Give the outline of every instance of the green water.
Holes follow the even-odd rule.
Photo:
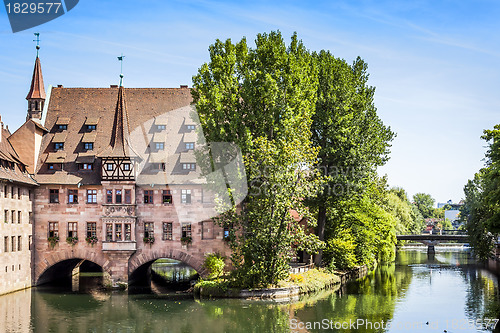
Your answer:
[[[490,271],[477,266],[466,251],[447,249],[445,253],[438,250],[434,257],[429,258],[424,250],[400,251],[396,263],[380,266],[366,277],[348,284],[337,291],[328,291],[306,297],[294,302],[276,303],[225,299],[213,300],[198,300],[179,294],[160,295],[148,294],[105,293],[91,288],[88,293],[72,292],[70,285],[57,288],[38,288],[6,295],[0,297],[0,332],[260,332],[444,332],[483,332],[478,326],[494,325],[487,320],[499,318],[500,310],[498,278]],[[335,330],[335,326],[344,325],[344,329]],[[358,328],[351,325],[359,322]]]

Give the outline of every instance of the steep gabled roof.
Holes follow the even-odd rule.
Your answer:
[[[35,63],[30,90],[26,98],[27,100],[34,99],[45,99],[46,97],[44,86],[43,77],[42,73],[40,60],[37,56]]]
[[[101,152],[96,156],[101,157],[114,157],[129,158],[138,156],[133,150],[129,142],[130,130],[129,121],[125,99],[125,91],[123,86],[120,86],[118,90],[118,97],[116,105],[112,130],[109,145]]]

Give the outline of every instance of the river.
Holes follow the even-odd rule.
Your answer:
[[[267,332],[445,332],[490,332],[500,314],[500,304],[498,276],[475,264],[469,252],[461,249],[437,248],[434,257],[428,257],[424,248],[399,251],[395,263],[381,265],[362,279],[350,282],[337,291],[326,291],[304,297],[298,301],[281,303],[227,299],[209,300],[195,300],[191,297],[179,293],[159,294],[129,294],[121,292],[106,293],[89,287],[96,278],[86,277],[86,292],[72,291],[71,284],[58,286],[36,288],[0,296],[0,332],[246,332],[262,333]],[[500,326],[494,331],[500,331]]]

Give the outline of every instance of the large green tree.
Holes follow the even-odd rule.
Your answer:
[[[317,98],[312,127],[312,139],[315,145],[319,150],[317,167],[325,178],[324,185],[317,195],[311,198],[311,206],[316,208],[318,225],[317,232],[320,240],[325,240],[325,229],[327,221],[328,207],[337,207],[353,196],[359,196],[370,182],[376,172],[377,166],[383,165],[388,159],[390,143],[395,135],[382,121],[378,116],[374,101],[375,88],[368,85],[367,65],[359,56],[351,65],[342,59],[336,57],[327,51],[312,54],[318,68],[318,81]],[[316,257],[316,264],[321,264],[322,256],[321,251]]]
[[[422,193],[416,193],[413,197],[414,204],[415,204],[420,212],[424,218],[429,218],[434,217],[435,213],[434,205],[435,201],[430,194]]]
[[[210,48],[210,61],[202,65],[193,79],[193,98],[207,142],[234,142],[242,151],[249,190],[249,194],[239,207],[234,204],[218,219],[222,224],[230,227],[233,265],[236,269],[237,279],[241,286],[263,286],[276,283],[288,274],[288,264],[293,254],[293,246],[313,252],[322,244],[314,235],[306,234],[304,228],[289,214],[292,208],[305,217],[309,215],[302,199],[311,191],[310,171],[318,153],[311,145],[311,124],[315,106],[318,83],[316,66],[313,58],[294,33],[287,47],[280,32],[257,35],[254,49],[248,46],[245,38],[234,45],[229,39],[224,42],[217,40]],[[310,217],[308,223],[314,223],[314,218]]]
[[[480,259],[485,260],[489,257],[493,248],[495,239],[500,232],[500,125],[495,125],[493,130],[485,130],[482,138],[488,142],[488,149],[486,153],[486,165],[479,172],[475,174],[474,179],[468,181],[464,188],[465,197],[464,204],[461,208],[460,213],[461,220],[464,222],[473,248],[475,253]]]

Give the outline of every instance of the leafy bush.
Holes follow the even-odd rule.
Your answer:
[[[358,262],[355,255],[356,246],[353,240],[349,239],[343,240],[344,239],[333,238],[328,241],[325,251],[325,262],[327,263],[327,267],[331,270],[337,269],[338,270],[348,270],[352,269],[357,266]]]
[[[209,253],[211,254],[206,255],[203,266],[205,268],[209,271],[209,277],[212,278],[218,278],[223,274],[225,266],[225,257],[224,257],[219,254],[213,253]]]

